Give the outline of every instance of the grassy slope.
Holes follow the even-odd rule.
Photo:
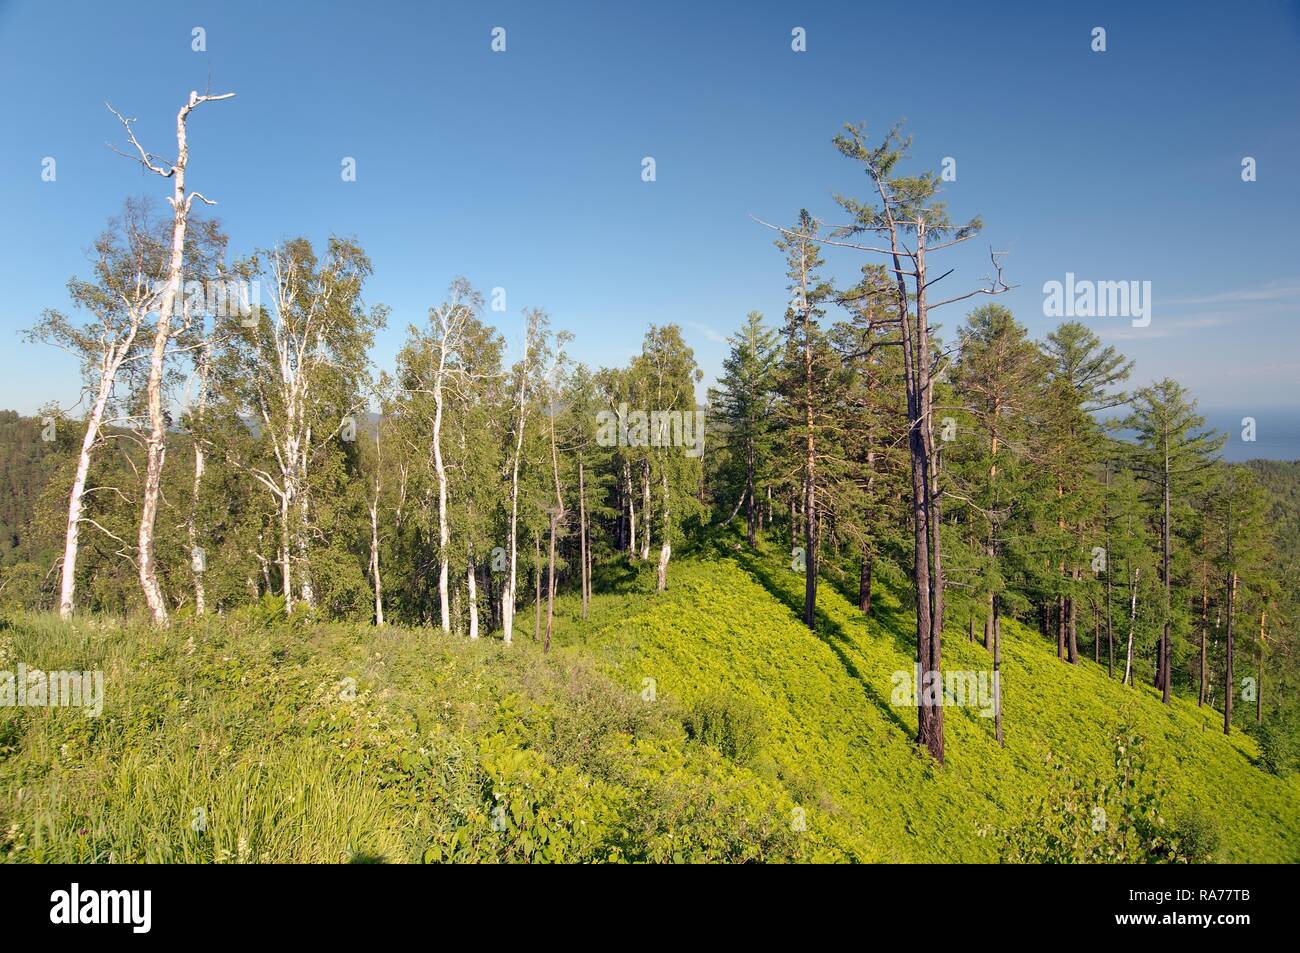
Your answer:
[[[178,626],[166,634],[98,620],[67,626],[42,615],[0,620],[0,667],[103,668],[108,690],[103,718],[62,710],[0,710],[0,860],[126,861],[516,860],[990,860],[997,850],[990,830],[1020,821],[1047,781],[1046,752],[1086,766],[1109,763],[1111,728],[1125,718],[1146,735],[1173,788],[1173,810],[1194,803],[1219,825],[1222,859],[1259,862],[1300,860],[1299,780],[1276,780],[1252,765],[1253,742],[1217,732],[1215,715],[1180,701],[1165,709],[1149,689],[1124,689],[1089,662],[1068,668],[1036,634],[1007,624],[1004,672],[1007,750],[995,746],[989,721],[966,709],[947,710],[948,765],[939,770],[912,745],[914,711],[890,706],[890,673],[911,666],[911,618],[883,586],[870,622],[828,584],[820,592],[821,630],[812,634],[797,621],[803,584],[777,554],[726,549],[674,562],[668,594],[653,594],[649,568],[609,567],[585,624],[571,595],[561,600],[556,650],[545,659],[525,631],[511,651],[492,639],[473,644],[434,632],[335,625],[265,625],[253,611]],[[757,757],[742,765],[687,737],[682,725],[696,701],[722,693],[752,700],[769,728]],[[989,661],[981,648],[949,635],[945,665],[979,670]],[[657,679],[658,701],[640,700],[646,677]],[[794,807],[807,811],[807,832],[791,831]],[[356,698],[340,698],[339,681],[356,679]],[[204,833],[192,830],[197,808],[204,809]],[[493,814],[505,810],[505,831],[494,828]]]
[[[891,672],[913,665],[913,619],[891,592],[878,590],[874,617],[867,621],[843,595],[825,583],[819,590],[819,632],[811,634],[800,622],[803,580],[772,550],[756,555],[727,546],[724,557],[675,564],[668,598],[598,598],[588,628],[566,627],[563,641],[597,657],[631,687],[653,676],[660,692],[688,704],[718,688],[759,701],[771,728],[758,771],[779,777],[798,800],[820,804],[852,834],[848,844],[861,859],[897,861],[971,861],[996,859],[989,828],[1009,826],[1024,815],[1047,784],[1047,754],[1083,767],[1109,765],[1113,730],[1125,721],[1146,737],[1160,773],[1170,782],[1173,812],[1193,806],[1215,821],[1221,834],[1220,858],[1240,862],[1296,862],[1300,854],[1300,782],[1277,779],[1254,766],[1255,743],[1238,732],[1225,739],[1218,714],[1177,699],[1165,708],[1151,688],[1125,688],[1090,661],[1067,667],[1037,633],[1009,621],[1004,630],[1003,690],[1007,748],[997,747],[991,721],[969,708],[946,709],[947,765],[938,770],[914,748],[915,712],[890,706]],[[950,632],[944,647],[945,667],[977,670],[991,665],[984,648]]]

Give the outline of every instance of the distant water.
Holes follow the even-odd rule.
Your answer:
[[[1206,418],[1207,426],[1229,435],[1222,453],[1228,461],[1237,462],[1253,459],[1288,460],[1300,460],[1300,408],[1199,408],[1199,412]],[[1243,440],[1243,418],[1255,418],[1255,441],[1250,442]]]

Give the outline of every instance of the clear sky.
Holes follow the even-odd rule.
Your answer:
[[[753,308],[778,321],[788,295],[773,235],[749,217],[791,221],[801,207],[837,222],[832,192],[864,194],[867,180],[829,142],[845,121],[864,121],[878,132],[902,117],[915,137],[915,169],[955,158],[957,175],[945,193],[954,216],[983,215],[986,236],[946,261],[948,294],[983,282],[989,245],[1007,251],[1006,278],[1020,287],[1001,299],[1039,337],[1057,322],[1043,315],[1043,282],[1066,277],[1152,282],[1152,324],[1136,329],[1124,318],[1092,318],[1096,330],[1138,361],[1138,382],[1169,374],[1189,385],[1204,407],[1297,413],[1300,354],[1300,13],[1295,2],[1181,3],[591,3],[179,2],[166,5],[0,1],[0,342],[0,406],[30,413],[46,400],[75,400],[77,368],[58,352],[21,343],[19,335],[47,307],[67,308],[66,279],[87,272],[86,248],[128,195],[167,196],[168,184],[108,149],[124,139],[105,102],[138,119],[138,136],[153,152],[172,155],[175,113],[191,89],[238,93],[233,101],[202,106],[191,118],[190,186],[215,199],[236,253],[302,233],[320,241],[331,232],[358,237],[376,266],[366,298],[393,308],[373,359],[389,367],[408,323],[423,321],[454,275],[507,291],[509,313],[490,316],[515,343],[523,306],[539,305],[576,334],[575,355],[593,365],[621,363],[637,350],[648,323],[679,322],[709,377],[718,372],[728,335]],[[829,273],[851,279],[862,262],[855,251],[828,250]],[[935,315],[950,328],[965,316],[961,304]],[[1256,158],[1257,182],[1242,182],[1242,157]],[[807,52],[791,51],[792,28],[806,29]],[[642,157],[655,157],[657,181],[642,182]],[[506,52],[489,49],[495,26],[506,28]],[[356,159],[357,182],[342,181],[342,158]],[[193,27],[205,28],[207,52],[191,50]],[[1106,28],[1106,52],[1090,49],[1095,26]],[[41,181],[45,156],[56,159],[57,180]]]

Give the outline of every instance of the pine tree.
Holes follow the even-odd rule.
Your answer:
[[[1214,458],[1223,445],[1225,437],[1204,431],[1205,419],[1195,413],[1195,403],[1180,384],[1167,378],[1136,392],[1132,413],[1125,419],[1125,425],[1136,432],[1136,442],[1131,457],[1131,466],[1157,498],[1161,543],[1161,578],[1163,593],[1161,634],[1158,648],[1155,682],[1166,704],[1170,701],[1172,689],[1172,631],[1175,623],[1173,597],[1174,519],[1185,512],[1187,502],[1208,479]]]
[[[777,345],[778,333],[764,325],[761,313],[751,310],[739,331],[729,339],[731,350],[723,362],[722,376],[710,395],[710,409],[715,416],[711,430],[720,440],[734,471],[729,483],[736,500],[736,511],[743,506],[746,514],[746,533],[752,546],[756,540],[765,467],[774,450],[775,426],[773,419],[780,352]]]

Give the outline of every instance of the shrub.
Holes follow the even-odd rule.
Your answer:
[[[1269,773],[1282,777],[1292,774],[1300,767],[1300,725],[1296,716],[1274,715],[1251,730],[1259,746],[1259,762]]]
[[[1055,776],[1036,810],[1014,828],[1003,833],[1003,860],[1015,863],[1140,863],[1185,862],[1189,859],[1181,845],[1179,835],[1163,817],[1162,806],[1168,794],[1164,785],[1151,771],[1143,739],[1130,729],[1121,728],[1113,740],[1113,771],[1109,777],[1078,776],[1064,763],[1050,764]],[[1209,836],[1203,827],[1192,833],[1200,838],[1197,849],[1205,850]]]
[[[1213,860],[1219,845],[1219,832],[1214,822],[1209,816],[1198,810],[1191,809],[1180,814],[1175,823],[1174,830],[1179,852],[1184,855],[1188,863],[1207,863]]]
[[[735,762],[742,765],[751,763],[761,751],[766,729],[763,713],[755,703],[743,697],[723,692],[712,692],[696,702],[690,709],[683,723],[690,737],[714,748]]]

